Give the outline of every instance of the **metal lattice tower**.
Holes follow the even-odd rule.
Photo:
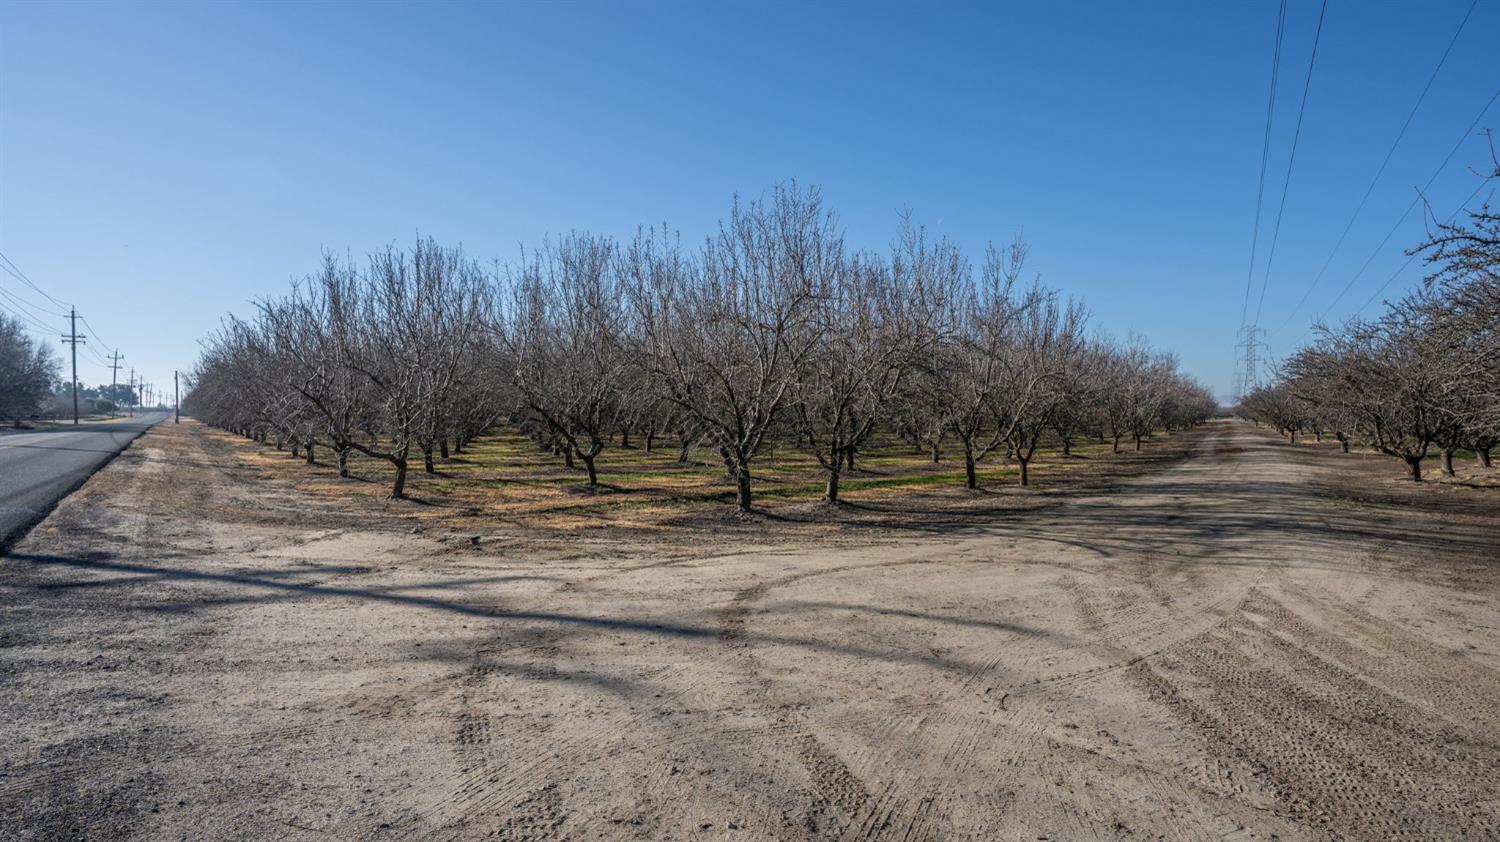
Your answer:
[[[1236,376],[1235,393],[1237,402],[1241,400],[1249,393],[1260,387],[1260,363],[1268,357],[1268,348],[1263,339],[1266,331],[1257,325],[1246,325],[1239,330],[1240,341],[1235,346],[1240,352],[1240,362]]]

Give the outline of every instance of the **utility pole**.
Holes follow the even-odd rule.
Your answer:
[[[174,424],[180,424],[180,388],[179,375],[178,371],[174,370]]]
[[[77,317],[75,308],[70,308],[70,333],[62,337],[62,342],[71,345],[73,408],[73,421],[75,425],[79,424],[79,387],[77,373],[77,345],[84,341],[85,337],[77,333],[76,328]]]
[[[116,350],[109,358],[111,361],[112,376],[110,398],[112,404],[111,417],[115,417],[116,411],[118,407],[119,398],[117,390],[117,374],[120,360],[124,357]]]
[[[136,399],[136,386],[135,373],[133,367],[130,370],[130,397],[129,416],[133,418]]]

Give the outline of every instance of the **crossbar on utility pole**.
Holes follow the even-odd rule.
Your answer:
[[[77,317],[75,308],[70,308],[70,334],[62,336],[62,342],[71,345],[73,408],[73,421],[75,425],[79,424],[79,386],[77,374],[77,346],[84,341],[85,337],[77,333],[76,328]]]

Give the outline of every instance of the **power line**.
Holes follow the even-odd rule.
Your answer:
[[[18,315],[41,330],[51,332],[52,328],[27,315],[41,313],[65,319],[75,319],[82,322],[91,333],[94,339],[106,347],[112,347],[110,343],[104,342],[101,335],[86,318],[76,313],[76,309],[46,292],[26,275],[24,271],[4,254],[0,252],[0,269],[18,280],[59,307],[67,308],[70,313],[59,313],[27,301],[19,296],[1,288],[0,295],[12,301],[23,310]],[[91,356],[96,364],[110,368],[110,362],[93,346],[86,343],[80,343],[85,349],[86,355]],[[16,312],[7,307],[7,312]],[[75,347],[75,367],[76,365],[76,345]],[[5,305],[0,301],[0,308]]]
[[[1284,30],[1287,7],[1287,0],[1282,0],[1278,17],[1273,63],[1263,139],[1262,157],[1257,194],[1255,219],[1252,231],[1252,243],[1244,299],[1242,306],[1242,327],[1248,314],[1248,302],[1253,284],[1253,274],[1258,243],[1258,235],[1261,216],[1266,173],[1268,168],[1270,144],[1284,35]]]
[[[1398,276],[1407,269],[1418,255],[1414,252],[1353,314],[1357,316],[1373,303]],[[1484,179],[1476,188],[1446,219],[1444,224],[1451,223],[1479,194],[1490,182],[1495,176],[1491,176]]]
[[[1328,2],[1323,0],[1313,43],[1301,101],[1288,165],[1268,256],[1254,324],[1259,324],[1272,266],[1292,174],[1313,73],[1314,69]]]
[[[8,272],[58,307],[67,308],[71,306],[46,292],[37,285],[9,258],[4,253],[0,251],[0,268],[4,268]]]
[[[50,333],[55,328],[45,325],[28,315],[23,311],[15,310],[0,301],[0,310],[8,313],[44,332]]]
[[[1428,190],[1481,121],[1489,109],[1500,97],[1500,89],[1497,89],[1464,132],[1436,170],[1402,214],[1354,275],[1322,313],[1318,320],[1324,320],[1334,307],[1362,276],[1374,260],[1422,199],[1422,197]]]
[[[47,316],[66,318],[66,315],[58,314],[36,305],[7,290],[0,288],[0,296],[13,303],[12,305],[39,319],[45,320]]]
[[[5,295],[12,300],[25,304],[30,310],[60,318],[66,318],[67,314],[47,309],[49,308],[38,304],[22,297],[18,294],[0,288],[0,293]],[[20,276],[18,276],[7,267],[0,265],[0,269],[4,269],[8,273],[20,280]]]
[[[92,345],[84,345],[87,354],[92,357],[95,363],[102,366],[108,367],[109,363],[99,350]],[[82,321],[81,316],[79,321]]]
[[[1278,329],[1283,329],[1305,303],[1328,269],[1369,199],[1414,119],[1477,5],[1480,0],[1473,0],[1453,35],[1376,172],[1326,260],[1295,306],[1290,310]]]
[[[92,333],[94,338],[106,347],[115,347],[111,344],[104,341],[97,330],[88,322],[86,318],[80,315],[79,318]]]

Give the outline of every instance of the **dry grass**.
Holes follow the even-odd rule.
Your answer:
[[[1353,445],[1349,454],[1341,454],[1338,442],[1330,436],[1320,441],[1310,434],[1299,436],[1295,444],[1298,449],[1322,453],[1360,465],[1369,483],[1401,489],[1411,489],[1422,494],[1464,494],[1472,491],[1489,492],[1500,490],[1500,469],[1483,467],[1478,464],[1475,453],[1470,450],[1456,450],[1454,454],[1455,476],[1445,476],[1441,469],[1441,452],[1434,448],[1422,464],[1422,484],[1412,483],[1407,476],[1405,465],[1398,459],[1366,447]],[[1482,494],[1478,499],[1489,499]]]
[[[434,475],[423,474],[420,458],[414,459],[408,477],[409,515],[442,522],[499,524],[560,531],[606,528],[650,532],[687,528],[734,518],[734,488],[713,451],[699,448],[681,465],[671,442],[647,453],[636,439],[630,448],[610,447],[598,459],[600,488],[588,490],[582,465],[573,470],[517,432],[498,428],[447,460],[438,460]],[[1156,436],[1143,452],[1112,453],[1109,444],[1078,444],[1067,459],[1055,450],[1039,452],[1031,465],[1031,488],[1019,487],[1017,466],[999,461],[980,463],[980,491],[965,490],[962,460],[950,449],[936,465],[903,442],[884,442],[858,455],[857,470],[844,472],[839,506],[823,503],[825,475],[812,456],[784,446],[767,453],[753,466],[755,507],[766,518],[819,524],[931,526],[933,521],[1031,505],[1029,501],[1171,461],[1184,455],[1190,436]],[[318,496],[362,499],[373,505],[387,496],[395,468],[382,461],[351,454],[351,479],[338,479],[330,450],[319,449],[314,466],[267,445],[261,446],[215,429],[203,432],[229,446],[264,479],[283,481]]]

